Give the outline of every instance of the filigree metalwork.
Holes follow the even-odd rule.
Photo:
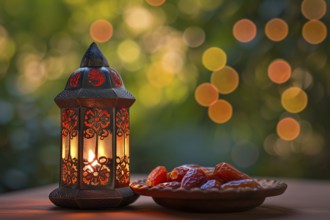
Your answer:
[[[79,82],[80,76],[81,78],[81,73],[79,72],[77,73],[76,73],[70,77],[69,82],[70,87],[75,88],[76,88]]]
[[[97,87],[102,85],[105,81],[105,75],[98,69],[92,69],[91,69],[89,74],[88,72],[88,82],[94,86],[96,86]]]
[[[73,137],[77,136],[78,132],[78,115],[76,111],[76,110],[68,108],[69,109],[64,109],[62,112],[62,135],[66,137],[67,136],[69,135],[70,139],[73,139]]]
[[[116,114],[116,126],[117,130],[116,131],[116,135],[120,137],[124,135],[127,136],[129,135],[129,114],[128,109],[124,108],[121,108]]]
[[[110,176],[110,171],[111,159],[110,159],[103,156],[98,159],[95,159],[91,161],[88,161],[84,160],[83,173],[83,182],[88,185],[96,186],[101,185],[105,185],[109,182]]]
[[[109,68],[109,69],[111,73],[111,78],[113,82],[116,87],[120,87],[122,85],[122,81],[118,73],[115,71]]]
[[[129,183],[130,174],[129,167],[129,157],[125,155],[126,156],[120,157],[116,156],[116,187],[118,187],[127,186]]]
[[[78,167],[78,162],[76,158],[74,158],[72,159],[70,155],[68,158],[66,158],[62,159],[62,183],[65,185],[72,185],[76,183],[77,182],[78,172],[77,165]]]
[[[96,134],[102,140],[109,135],[110,131],[109,129],[110,121],[110,115],[107,110],[103,109],[95,108],[91,109],[88,109],[85,114],[84,121],[85,128],[84,131],[84,137],[87,138],[91,138],[95,136]]]

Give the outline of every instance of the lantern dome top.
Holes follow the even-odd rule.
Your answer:
[[[85,53],[81,61],[80,67],[109,67],[108,61],[106,59],[100,50],[95,42],[93,42],[89,47]]]
[[[71,74],[63,91],[59,95],[55,97],[55,101],[59,107],[129,107],[134,103],[135,99],[126,89],[119,73],[109,66],[108,62],[94,41],[86,51],[80,63],[80,68],[75,71]]]

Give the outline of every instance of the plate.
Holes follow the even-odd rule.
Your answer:
[[[275,196],[279,195],[285,192],[287,184],[281,181],[268,179],[254,179],[260,184],[261,188],[255,189],[245,187],[222,189],[221,190],[217,189],[203,190],[199,188],[185,189],[182,188],[174,189],[168,187],[148,186],[146,184],[146,179],[139,180],[130,184],[131,189],[137,194],[147,196],[151,196],[156,203],[162,206],[173,209],[196,212],[235,212],[248,210],[256,207],[262,204],[266,197]]]

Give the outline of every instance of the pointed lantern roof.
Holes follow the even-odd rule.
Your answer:
[[[108,62],[94,41],[86,51],[81,61],[80,68],[75,71],[70,75],[65,88],[60,94],[55,97],[55,102],[60,108],[71,107],[106,107],[110,108],[115,107],[129,107],[134,103],[135,99],[126,89],[118,72],[109,66]]]

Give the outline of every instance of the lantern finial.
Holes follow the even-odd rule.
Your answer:
[[[81,61],[80,67],[109,67],[109,65],[106,59],[103,55],[102,53],[95,42],[93,42],[89,47],[85,53]]]

